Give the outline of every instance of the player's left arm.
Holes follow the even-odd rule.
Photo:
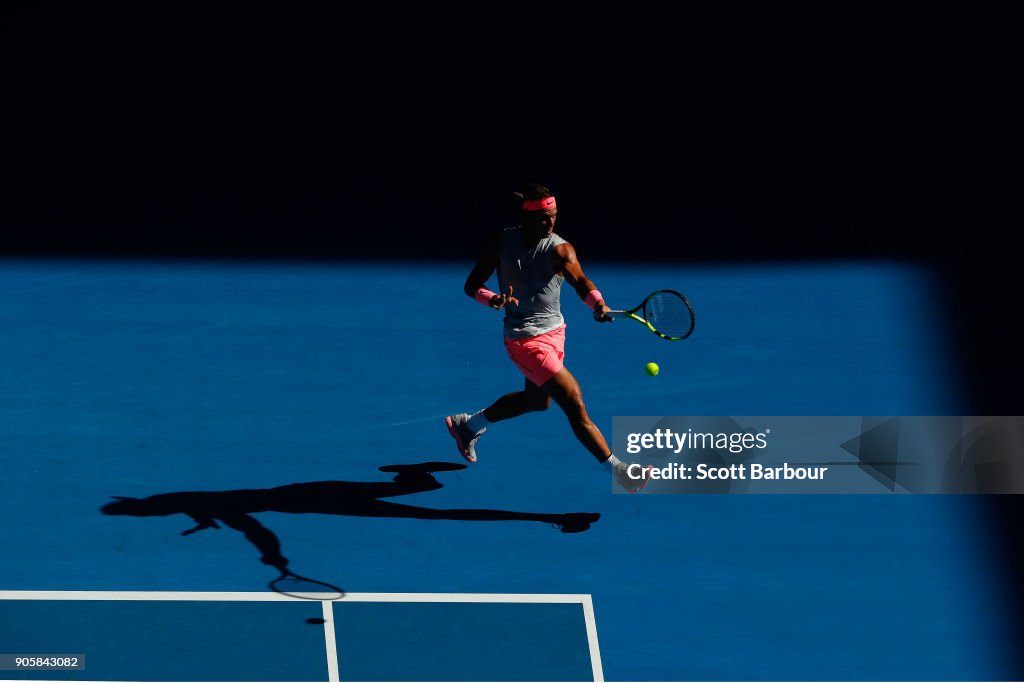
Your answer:
[[[599,322],[610,322],[614,320],[607,315],[608,307],[593,281],[588,278],[584,273],[575,251],[571,244],[565,243],[555,247],[553,256],[556,272],[560,273],[573,287],[581,300],[589,304],[588,299],[598,298],[593,304],[594,318]]]

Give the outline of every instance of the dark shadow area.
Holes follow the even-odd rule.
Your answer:
[[[597,513],[538,513],[485,509],[434,509],[391,502],[382,499],[441,489],[443,485],[434,477],[434,473],[466,469],[465,465],[440,462],[427,462],[413,465],[390,465],[379,467],[380,471],[396,474],[390,482],[363,482],[331,481],[300,483],[265,489],[201,492],[174,492],[139,498],[114,496],[115,500],[100,507],[103,514],[145,517],[183,514],[192,518],[196,525],[181,534],[188,535],[207,529],[219,529],[221,524],[240,532],[259,550],[263,563],[288,573],[288,559],[283,555],[279,538],[252,515],[264,512],[340,515],[344,516],[485,522],[508,521],[538,522],[554,526],[564,533],[579,533],[588,530],[601,516]]]
[[[1024,535],[1021,522],[1024,518],[1024,498],[1019,495],[991,495],[978,497],[983,519],[988,519],[987,539],[994,549],[994,554],[999,561],[996,565],[997,569],[992,582],[998,600],[1005,606],[1008,628],[1004,640],[1015,645],[1008,653],[1013,664],[1012,677],[1018,680],[1024,678],[1024,653],[1017,645],[1024,640],[1024,585],[1020,579],[1024,574]]]

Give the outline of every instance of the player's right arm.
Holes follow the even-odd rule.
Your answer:
[[[500,251],[500,234],[496,233],[488,242],[463,285],[465,294],[483,304],[499,310],[509,304],[518,305],[518,300],[512,296],[512,288],[510,284],[508,293],[497,294],[487,289],[486,283],[498,266]]]

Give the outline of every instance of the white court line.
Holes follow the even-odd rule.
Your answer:
[[[591,595],[584,595],[583,608],[590,654],[593,673],[595,683],[603,683],[603,669],[601,661],[594,610]]]
[[[326,649],[328,669],[328,681],[334,683],[339,681],[339,671],[335,633],[332,601],[322,601],[323,617],[325,621],[324,627],[325,633]]]
[[[428,422],[432,422],[436,420],[440,422],[444,420],[445,415],[436,415],[438,416],[433,416],[398,422],[366,426],[365,429],[377,429],[408,425]]]
[[[245,601],[268,602],[310,602],[310,599],[293,597],[271,592],[182,592],[160,591],[0,591],[0,600],[130,600],[183,601]],[[345,593],[344,602],[442,602],[465,603],[479,602],[484,603],[583,603],[590,596],[586,594],[509,594],[447,593]]]
[[[592,598],[590,594],[503,594],[459,593],[347,593],[342,600],[349,602],[420,603],[519,603],[542,604],[582,604],[594,681],[600,683],[604,681]],[[159,591],[0,591],[0,600],[23,600],[202,601],[279,602],[310,602],[310,600],[268,592],[181,592]],[[332,600],[321,600],[324,617],[329,681],[339,681],[339,668],[334,629]]]

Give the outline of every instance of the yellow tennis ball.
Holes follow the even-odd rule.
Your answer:
[[[652,362],[646,363],[645,370],[646,374],[653,377],[658,375],[660,370],[658,365]]]

